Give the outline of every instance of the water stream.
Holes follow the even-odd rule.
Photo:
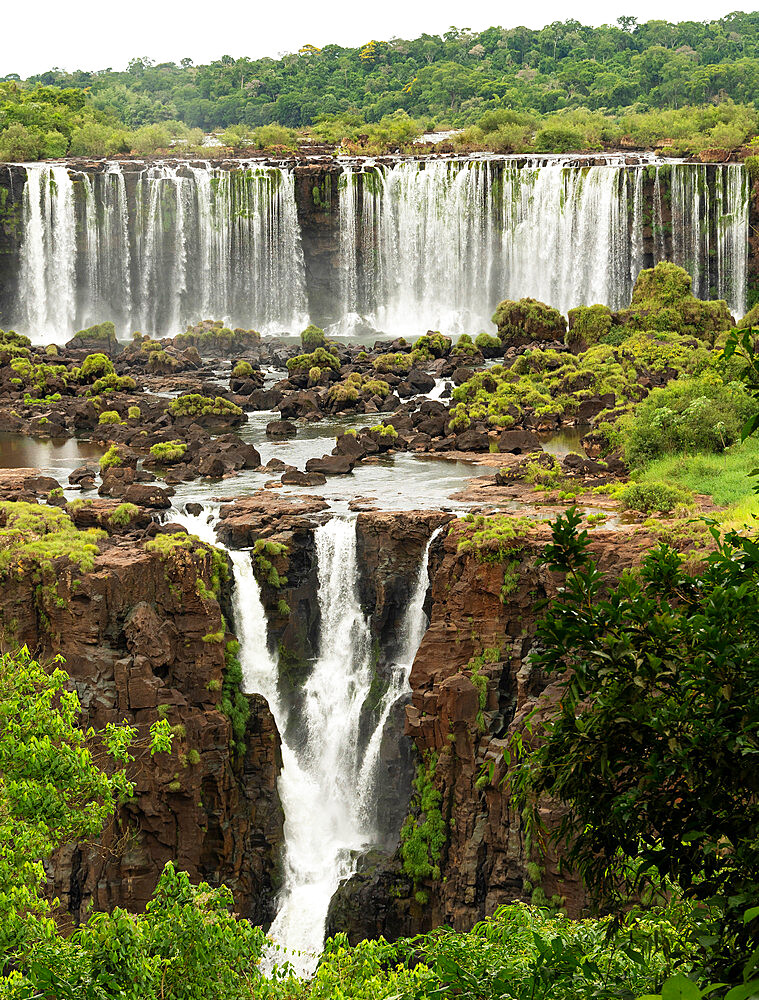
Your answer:
[[[374,679],[372,640],[368,616],[359,602],[355,518],[334,516],[315,530],[320,620],[319,652],[296,706],[285,705],[278,690],[278,662],[269,647],[267,622],[249,551],[233,549],[235,626],[239,640],[244,692],[262,694],[268,702],[282,738],[283,765],[278,785],[285,818],[284,884],[270,935],[277,948],[268,961],[289,961],[303,976],[312,973],[323,945],[328,906],[341,880],[353,874],[361,852],[379,839],[375,800],[382,735],[393,707],[409,690],[408,680],[413,660],[427,625],[424,606],[428,585],[428,556],[436,531],[425,547],[409,603],[400,626],[398,646],[390,671],[390,682],[377,711],[368,739],[361,736],[362,711]],[[214,533],[219,510],[213,506],[194,516],[176,507],[168,516],[205,541],[219,545]]]

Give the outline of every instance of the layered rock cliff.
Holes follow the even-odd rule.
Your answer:
[[[64,558],[54,557],[46,567],[27,562],[4,574],[0,611],[6,640],[25,644],[45,662],[60,654],[83,706],[82,725],[98,728],[125,720],[136,728],[143,744],[151,722],[166,717],[174,729],[173,753],[150,757],[143,748],[129,771],[136,789],[98,842],[59,853],[50,869],[50,888],[76,923],[90,906],[105,911],[119,905],[136,911],[149,899],[165,861],[174,860],[194,878],[231,886],[240,913],[265,926],[272,920],[278,884],[283,818],[275,783],[280,769],[279,737],[267,704],[258,696],[248,698],[250,709],[241,750],[234,750],[230,720],[219,708],[227,670],[227,641],[232,640],[221,611],[231,623],[226,563],[204,546],[180,544],[185,536],[162,535],[152,540],[149,533],[132,532],[103,539],[92,569],[86,573]]]

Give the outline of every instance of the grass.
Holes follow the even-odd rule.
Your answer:
[[[721,454],[702,453],[693,455],[679,455],[669,456],[651,462],[639,478],[640,482],[660,481],[686,488],[694,492],[711,496],[716,505],[728,508],[722,521],[724,526],[739,526],[751,520],[752,516],[759,513],[759,497],[754,495],[753,488],[757,480],[750,477],[750,473],[759,466],[759,440],[750,437],[745,443],[733,445]]]

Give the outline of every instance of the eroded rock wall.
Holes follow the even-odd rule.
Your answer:
[[[224,679],[226,641],[234,637],[225,630],[220,602],[210,595],[213,567],[209,550],[179,548],[167,553],[148,550],[143,539],[131,536],[106,540],[91,572],[81,574],[75,566],[59,563],[56,591],[39,588],[31,577],[6,580],[0,601],[4,632],[46,659],[61,653],[83,706],[82,725],[98,728],[125,720],[137,729],[142,742],[155,718],[166,717],[175,729],[174,752],[152,757],[142,748],[129,772],[136,790],[97,843],[59,852],[50,868],[50,888],[76,923],[91,903],[95,910],[109,910],[117,905],[138,911],[149,898],[165,862],[173,860],[196,881],[224,882],[233,890],[239,913],[267,926],[273,917],[283,835],[283,817],[275,783],[280,769],[279,735],[265,700],[252,696],[243,751],[232,751],[229,719],[217,708]],[[228,582],[222,586],[221,601],[228,604]]]

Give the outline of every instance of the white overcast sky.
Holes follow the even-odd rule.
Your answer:
[[[0,48],[0,77],[14,72],[24,77],[57,66],[66,69],[123,69],[132,56],[147,56],[161,62],[189,57],[199,64],[224,55],[258,57],[296,51],[303,43],[357,45],[373,38],[384,40],[394,36],[411,38],[425,32],[440,34],[452,25],[479,31],[491,25],[540,27],[551,22],[572,17],[588,24],[613,23],[619,15],[634,15],[641,21],[656,18],[670,20],[712,20],[732,11],[752,8],[718,0],[670,0],[666,4],[655,0],[582,0],[572,3],[556,0],[539,3],[469,2],[441,0],[428,4],[405,0],[240,0],[128,0],[80,5],[52,0],[8,0],[2,15],[2,44]]]

